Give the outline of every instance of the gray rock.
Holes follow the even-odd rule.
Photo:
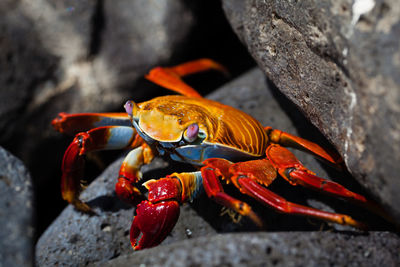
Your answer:
[[[99,112],[123,110],[121,103],[129,98],[142,99],[145,94],[151,94],[151,89],[144,89],[139,81],[150,68],[170,59],[174,51],[190,30],[193,21],[191,12],[182,1],[97,1],[58,1],[40,0],[36,1],[23,0],[19,1],[6,1],[0,5],[0,14],[4,14],[0,23],[1,48],[0,63],[2,70],[0,77],[0,143],[5,144],[32,168],[41,168],[41,162],[36,162],[36,154],[53,155],[55,151],[48,151],[49,143],[60,137],[50,126],[51,120],[60,112]],[[44,179],[51,175],[41,174],[38,179]]]
[[[0,240],[0,266],[33,266],[33,245],[34,241],[33,212],[33,193],[31,179],[29,174],[23,163],[1,147],[0,148]]]
[[[400,262],[400,257],[398,252],[400,248],[400,240],[396,234],[385,232],[373,232],[363,235],[352,235],[328,232],[282,232],[280,233],[268,233],[234,234],[217,235],[209,237],[203,237],[192,240],[188,240],[165,246],[144,250],[134,254],[119,257],[107,263],[96,264],[92,266],[116,266],[120,267],[131,266],[393,266],[397,266]]]
[[[399,195],[400,181],[397,177],[400,170],[400,99],[399,60],[400,56],[399,23],[400,11],[395,0],[383,1],[270,1],[223,1],[224,10],[233,28],[264,72],[284,94],[302,110],[315,126],[332,142],[343,157],[348,168],[355,178],[373,193],[376,198],[387,207],[395,218],[400,221]]]
[[[115,184],[122,159],[119,159],[107,168],[81,195],[81,199],[88,202],[90,206],[94,208],[96,215],[91,216],[80,212],[69,206],[65,209],[40,238],[36,246],[36,266],[81,266],[96,262],[105,262],[120,255],[134,253],[129,241],[129,231],[133,216],[133,208],[121,202],[114,193]],[[163,244],[168,244],[181,240],[214,234],[214,230],[186,204],[181,209],[181,216],[174,229]],[[158,159],[143,168],[144,179],[163,177],[157,169],[168,167],[167,163]]]
[[[39,232],[60,212],[62,204],[54,189],[59,189],[59,182],[53,178],[59,175],[59,164],[68,139],[54,130],[50,124],[51,120],[60,112],[78,113],[89,112],[123,111],[123,103],[128,99],[145,99],[144,94],[153,95],[160,89],[145,82],[143,76],[150,68],[169,60],[193,25],[191,9],[182,1],[75,1],[63,0],[59,1],[45,0],[32,1],[28,0],[12,1],[7,0],[0,3],[0,95],[0,144],[15,154],[26,164],[34,178],[38,207],[39,219]]]
[[[52,55],[45,49],[36,31],[32,28],[33,20],[22,12],[18,12],[18,1],[2,1],[0,4],[0,14],[1,18],[0,23],[0,84],[0,143],[4,144],[14,136],[23,122],[21,113],[28,108],[30,100],[34,94],[34,89],[40,82],[49,77],[58,61],[56,56]]]
[[[122,160],[114,163],[82,193],[81,198],[87,201],[96,210],[97,216],[88,216],[76,211],[72,207],[68,207],[47,230],[38,241],[36,248],[36,262],[38,266],[57,265],[67,266],[76,265],[83,265],[96,262],[103,264],[107,261],[118,256],[143,253],[133,252],[130,246],[128,233],[132,218],[133,210],[120,202],[114,195],[114,183]],[[298,128],[290,120],[286,112],[298,112],[285,98],[267,86],[265,77],[260,70],[254,69],[213,93],[208,97],[241,109],[251,114],[263,123],[304,137],[304,130],[306,136],[313,140],[321,138],[315,130],[297,113],[296,123],[304,126]],[[181,215],[177,225],[170,236],[155,251],[166,258],[170,247],[165,245],[181,240],[215,234],[215,229],[219,232],[246,231],[255,230],[254,226],[244,219],[235,224],[228,215],[221,215],[221,207],[217,205],[204,196],[192,203],[196,213],[188,205],[181,207]],[[368,213],[362,209],[345,204],[298,187],[293,187],[281,179],[277,179],[271,186],[271,190],[295,202],[330,211],[338,211],[358,216],[364,219],[370,219]],[[304,218],[278,214],[254,202],[250,203],[265,221],[269,231],[335,229],[339,231],[347,230],[349,238],[357,237],[358,233],[351,228],[332,225],[313,220],[308,220]],[[306,154],[295,151],[303,163],[322,177],[333,178],[345,185],[350,184],[349,188],[355,190],[360,188],[351,183],[352,177],[343,173],[338,173],[326,168],[314,158]],[[145,179],[162,177],[175,171],[180,171],[181,165],[173,163],[168,166],[165,162],[157,160],[143,170]],[[236,235],[228,235],[216,243],[215,247],[206,248],[203,253],[213,255],[209,250],[224,252],[224,244],[237,244]],[[204,241],[195,241],[191,244],[179,249],[179,253],[190,255],[194,250],[199,251],[204,249]],[[249,251],[237,249],[236,253],[238,257],[248,258]],[[254,238],[254,233],[247,238],[243,234],[244,243],[249,242]],[[321,232],[311,234],[323,239],[327,233]],[[165,262],[169,264],[178,257],[171,254],[171,258]],[[299,235],[307,242],[309,233]],[[228,255],[220,261],[231,262]],[[292,243],[286,245],[282,242],[282,247],[290,247]],[[297,246],[307,247],[307,243],[301,244]],[[253,261],[258,262],[257,257],[252,257]],[[166,248],[166,253],[162,252],[162,247]],[[286,109],[282,110],[282,104]]]
[[[176,51],[180,44],[185,40],[194,22],[194,15],[184,2],[171,0],[165,1],[153,1],[141,0],[137,1],[123,0],[108,2],[110,1],[104,1],[104,14],[106,21],[105,30],[102,34],[102,39],[99,61],[95,63],[95,68],[106,67],[104,74],[116,76],[111,78],[112,86],[106,97],[114,100],[116,105],[121,106],[121,99],[147,99],[150,94],[148,85],[146,89],[141,85],[134,91],[130,90],[134,81],[143,77],[145,71],[161,62],[167,62]],[[95,78],[101,83],[103,82],[102,73]],[[102,61],[106,61],[111,69],[106,66],[102,66]],[[116,97],[115,90],[121,91]],[[104,83],[111,83],[108,79]]]

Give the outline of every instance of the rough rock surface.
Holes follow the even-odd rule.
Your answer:
[[[34,241],[33,212],[33,193],[31,179],[27,170],[20,160],[15,157],[1,147],[0,148],[0,240],[0,266],[32,266],[33,262],[33,245]]]
[[[129,231],[133,216],[134,209],[120,201],[114,193],[115,182],[123,159],[119,159],[107,168],[81,195],[81,199],[87,201],[89,205],[93,207],[96,215],[90,216],[75,210],[72,206],[68,206],[45,232],[40,238],[36,246],[36,266],[83,266],[95,262],[104,262],[121,255],[133,253],[129,240]],[[189,205],[183,205],[181,209],[181,217],[173,231],[164,243],[166,244],[181,240],[214,234],[215,230],[192,210]],[[145,166],[143,170],[145,179],[162,177],[159,169],[167,167],[167,163],[161,160],[155,160],[152,164]],[[164,176],[169,173],[164,172]]]
[[[44,138],[54,137],[55,133],[49,124],[58,112],[101,112],[113,110],[122,110],[121,99],[135,98],[142,99],[145,93],[149,94],[152,89],[143,90],[138,83],[149,68],[170,59],[176,48],[188,33],[193,24],[192,12],[180,1],[130,1],[120,0],[111,2],[105,1],[50,1],[46,0],[30,1],[6,1],[0,5],[0,14],[4,14],[0,23],[1,48],[0,65],[4,67],[0,77],[0,94],[1,98],[0,121],[0,143],[14,141],[6,145],[18,153],[24,161],[36,167],[40,162],[31,164],[35,157],[33,151],[45,153],[41,145]],[[37,141],[32,145],[32,138]]]
[[[36,246],[36,262],[38,266],[57,265],[61,266],[82,265],[96,262],[100,265],[115,257],[133,253],[130,247],[128,233],[133,211],[118,200],[113,192],[115,180],[122,160],[118,160],[83,192],[81,198],[87,201],[99,215],[90,217],[74,210],[69,206],[41,237]],[[280,93],[268,87],[265,77],[260,70],[254,69],[211,94],[209,97],[241,109],[251,114],[263,123],[313,140],[323,141],[315,130]],[[170,236],[154,251],[166,257],[161,247],[171,249],[166,244],[185,239],[215,234],[215,229],[219,232],[246,231],[255,230],[244,218],[239,224],[232,222],[230,216],[220,216],[221,208],[204,196],[192,204],[196,211],[195,213],[188,205],[181,207],[181,215],[177,225]],[[275,192],[295,202],[330,211],[334,210],[354,215],[369,221],[369,213],[357,207],[350,208],[343,202],[297,187],[292,187],[282,180],[277,180],[269,187]],[[279,214],[252,202],[253,207],[265,221],[269,231],[334,229],[340,231],[347,230],[349,239],[360,234],[351,228],[331,225],[314,220]],[[338,178],[337,181],[358,192],[360,188],[351,183],[352,178],[344,173],[338,173],[326,168],[311,156],[295,151],[305,165],[323,177]],[[147,166],[143,171],[144,179],[162,177],[175,171],[179,171],[182,166],[170,163],[169,168],[164,161],[155,161],[153,166]],[[307,242],[319,235],[322,240],[328,234],[323,232],[313,233],[311,238],[309,232],[297,233],[300,245],[308,248]],[[199,251],[204,249],[204,241],[193,241],[195,242],[180,248],[178,253],[190,255],[194,250]],[[211,250],[224,252],[224,245],[237,244],[236,236],[222,237]],[[250,251],[237,249],[235,253],[239,257],[251,258],[247,255]],[[319,250],[326,250],[326,256],[331,247],[340,247],[341,243],[327,243],[329,246]],[[245,243],[254,239],[254,235],[244,235],[239,238]],[[230,263],[230,256],[228,255],[220,261]],[[168,259],[168,264],[173,260],[178,260],[176,255]],[[213,252],[206,249],[200,257]],[[290,248],[291,242],[286,246],[282,240],[282,247]],[[291,121],[289,117],[295,118],[296,124]],[[380,234],[372,234],[379,240]],[[307,256],[307,250],[299,251]],[[259,259],[251,257],[257,263]],[[159,261],[158,265],[165,261]],[[334,256],[331,261],[335,261]]]
[[[282,232],[280,233],[262,233],[217,235],[209,237],[203,237],[192,240],[188,240],[165,246],[142,251],[131,255],[122,256],[104,264],[94,264],[93,266],[121,267],[130,266],[286,266],[389,266],[394,267],[400,263],[400,256],[398,252],[400,248],[400,240],[396,234],[385,232],[372,232],[365,235],[350,235],[343,233],[321,232]]]
[[[347,0],[337,1],[276,1],[238,0],[236,1],[223,1],[224,9],[231,25],[264,72],[284,94],[300,108],[318,129],[332,142],[343,157],[350,171],[358,181],[370,190],[379,201],[385,205],[400,222],[399,192],[400,154],[400,48],[400,10],[397,1],[392,0],[378,1]]]
[[[0,67],[1,71],[0,76],[0,142],[4,144],[6,140],[8,140],[16,133],[16,129],[19,125],[21,117],[21,113],[28,107],[29,101],[34,93],[34,88],[50,74],[58,61],[56,56],[48,53],[43,46],[41,41],[36,32],[32,27],[32,19],[18,11],[18,1],[2,1],[0,4],[0,15],[2,19],[0,21]]]
[[[28,0],[12,1],[0,2],[0,16],[0,144],[19,157],[31,171],[37,192],[40,218],[54,217],[61,207],[57,192],[51,188],[59,188],[58,181],[52,178],[59,175],[60,153],[66,146],[67,139],[52,128],[50,122],[60,112],[78,113],[83,112],[123,111],[123,102],[127,99],[144,99],[144,95],[154,94],[159,88],[149,86],[142,76],[152,67],[169,60],[186,37],[194,22],[192,11],[181,1],[128,1],[124,0],[112,1],[75,1],[63,0],[59,1],[45,0],[32,1]],[[39,226],[48,225],[49,221],[40,221]]]

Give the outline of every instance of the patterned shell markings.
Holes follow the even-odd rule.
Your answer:
[[[140,110],[140,125],[143,130],[153,138],[159,141],[169,142],[175,142],[180,140],[185,129],[192,123],[197,123],[199,127],[208,135],[204,141],[209,144],[218,144],[236,149],[254,156],[262,156],[268,144],[268,138],[262,125],[256,119],[245,113],[230,106],[225,105],[218,102],[203,98],[193,98],[177,95],[159,97],[139,104]]]

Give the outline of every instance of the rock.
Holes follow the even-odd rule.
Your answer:
[[[399,251],[400,247],[400,240],[396,234],[387,232],[373,232],[363,235],[348,235],[344,233],[322,232],[281,232],[279,233],[257,233],[217,235],[182,241],[177,243],[141,251],[134,254],[121,256],[106,263],[94,264],[89,266],[121,267],[130,266],[397,266],[400,261]]]
[[[114,163],[82,193],[81,198],[87,201],[95,210],[97,215],[91,217],[76,211],[69,206],[44,233],[39,240],[36,247],[36,262],[37,266],[58,265],[67,266],[93,263],[102,264],[118,256],[134,254],[141,255],[130,248],[128,233],[133,213],[132,209],[122,204],[113,193],[115,180],[121,163],[121,159]],[[297,111],[295,107],[273,88],[269,88],[265,77],[260,70],[254,69],[208,96],[214,99],[241,109],[251,114],[264,124],[323,143],[323,138]],[[177,225],[170,236],[155,251],[161,255],[168,255],[161,251],[163,246],[168,252],[170,247],[165,245],[175,243],[179,240],[214,235],[216,230],[220,232],[245,231],[253,231],[257,228],[244,218],[238,223],[232,222],[232,218],[227,215],[221,215],[221,207],[203,196],[191,205],[181,207],[181,215]],[[376,219],[366,211],[343,202],[311,192],[300,187],[292,187],[282,179],[278,179],[269,187],[273,191],[294,202],[330,211],[336,211],[357,216],[368,221]],[[347,231],[349,238],[357,237],[360,233],[351,228],[327,224],[319,221],[292,216],[279,214],[264,207],[255,202],[250,202],[254,209],[265,221],[268,231],[303,230],[316,230],[327,229],[341,231]],[[352,177],[345,173],[340,173],[326,168],[311,156],[295,151],[304,164],[319,175],[323,177],[333,178],[357,192],[361,189],[351,182]],[[180,164],[173,163],[167,164],[157,160],[143,170],[144,179],[163,177],[175,171],[183,171]],[[191,245],[179,249],[178,253],[191,254],[193,250],[203,249],[205,244],[194,241]],[[237,244],[236,235],[228,235],[225,240],[211,249],[224,251],[222,243],[229,244]],[[293,113],[296,118],[296,125],[289,118],[286,112]],[[248,251],[241,252],[238,248],[238,257],[248,257]],[[246,198],[231,188],[232,194],[240,198]],[[305,233],[300,235],[307,241],[309,233]],[[319,232],[324,240],[324,232]],[[254,235],[249,235],[249,240],[253,239]],[[206,249],[203,256],[210,251]],[[193,206],[196,212],[189,207]],[[319,235],[317,231],[313,236]],[[170,257],[175,260],[175,255]],[[251,257],[256,261],[257,257]]]
[[[55,133],[49,124],[58,112],[103,112],[113,110],[123,111],[121,103],[128,98],[142,99],[145,93],[151,95],[151,89],[143,90],[138,83],[149,68],[170,59],[175,49],[188,33],[194,22],[190,9],[186,8],[182,1],[115,1],[111,4],[100,1],[60,1],[56,4],[49,0],[29,1],[22,0],[16,3],[12,2],[0,6],[0,12],[6,14],[2,24],[2,45],[4,49],[0,63],[8,66],[9,60],[13,68],[5,67],[0,83],[3,104],[0,113],[0,125],[6,129],[0,136],[0,142],[19,140],[10,146],[26,161],[31,163],[32,151],[36,149],[41,150],[37,146],[43,138],[54,137]],[[39,139],[35,144],[31,144],[30,139]],[[7,101],[9,98],[18,101]],[[182,15],[175,16],[176,12]]]
[[[58,61],[56,56],[47,52],[36,32],[32,27],[33,22],[31,18],[23,13],[17,11],[19,6],[18,1],[3,1],[0,5],[0,15],[2,18],[0,21],[0,67],[1,71],[0,76],[0,143],[4,144],[12,138],[16,133],[23,121],[21,114],[29,106],[29,102],[34,94],[34,89],[40,82],[49,77]],[[10,146],[10,142],[6,145]]]
[[[399,188],[400,156],[400,53],[399,26],[400,10],[395,0],[381,1],[269,1],[238,1],[223,1],[224,10],[233,28],[264,72],[282,92],[303,111],[311,121],[334,145],[343,157],[350,172],[385,206],[400,223],[400,208],[397,204],[400,200]]]
[[[159,90],[156,86],[152,87],[144,80],[143,75],[152,67],[170,59],[188,34],[194,22],[191,10],[183,1],[86,1],[62,1],[40,0],[36,1],[20,0],[0,3],[0,52],[0,144],[19,157],[31,171],[37,192],[38,208],[39,218],[39,230],[48,225],[60,211],[61,205],[58,193],[60,182],[53,177],[58,177],[62,154],[70,140],[58,133],[51,127],[50,122],[60,112],[76,113],[81,112],[98,112],[123,111],[123,103],[128,99],[143,99]]]
[[[129,241],[129,231],[133,216],[133,208],[121,202],[114,193],[115,184],[120,166],[122,162],[121,158],[108,167],[81,195],[81,199],[87,201],[90,206],[94,208],[96,215],[90,216],[75,210],[72,206],[68,206],[45,232],[40,238],[36,246],[36,262],[37,266],[80,266],[95,262],[105,262],[120,255],[134,253]],[[186,204],[181,209],[181,216],[174,230],[163,243],[167,244],[181,240],[214,234],[214,230]],[[161,160],[156,160],[149,165],[144,167],[144,179],[163,177],[158,169],[167,167],[167,163]]]
[[[31,178],[23,163],[1,147],[0,148],[0,228],[2,229],[0,233],[0,266],[32,266],[33,262],[34,225],[33,218],[33,194]]]

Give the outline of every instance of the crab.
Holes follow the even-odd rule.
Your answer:
[[[195,90],[182,80],[184,76],[208,70],[216,70],[227,74],[226,68],[211,59],[200,59],[167,68],[159,67],[152,69],[146,77],[150,81],[180,94],[157,97],[151,100],[137,104],[129,99],[124,106],[127,113],[83,113],[73,114],[61,113],[51,123],[60,133],[77,134],[65,152],[62,164],[61,190],[63,199],[74,206],[78,210],[88,213],[92,212],[91,208],[79,199],[84,166],[84,155],[93,151],[115,149],[130,149],[121,166],[115,188],[116,193],[120,199],[136,206],[136,213],[130,229],[130,239],[133,249],[138,250],[155,246],[161,243],[171,231],[177,222],[182,204],[193,200],[203,191],[214,201],[238,214],[249,217],[256,225],[262,227],[263,222],[247,203],[226,193],[221,181],[231,184],[241,192],[278,212],[311,217],[339,224],[365,229],[365,224],[354,219],[348,215],[324,211],[290,202],[269,190],[268,186],[279,176],[294,186],[299,185],[367,206],[371,204],[365,197],[349,190],[337,183],[319,177],[301,163],[287,147],[303,150],[333,165],[339,166],[343,163],[339,155],[327,150],[315,143],[268,126],[264,126],[251,116],[235,108],[204,98]],[[147,197],[138,188],[141,184],[141,167],[149,163],[158,155],[168,157],[174,160],[189,163],[197,167],[197,171],[171,174],[159,179],[153,179],[142,183],[148,192]]]

